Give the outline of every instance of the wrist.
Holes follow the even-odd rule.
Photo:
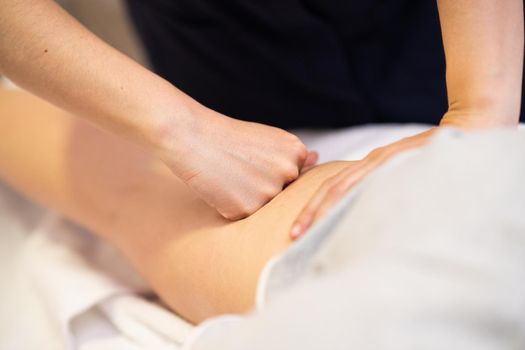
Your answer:
[[[506,127],[514,127],[518,125],[520,113],[520,99],[514,100],[496,93],[490,94],[483,94],[455,99],[450,102],[448,110],[440,122],[440,126],[453,126],[466,129],[476,129]]]
[[[157,121],[150,137],[154,152],[162,156],[165,152],[171,152],[181,153],[186,150],[189,142],[193,139],[195,134],[200,127],[202,116],[205,114],[206,108],[190,97],[177,90],[174,96],[168,99],[168,103],[154,110],[150,116]]]
[[[464,80],[454,81],[447,79],[447,83],[449,95],[449,107],[440,125],[454,125],[458,127],[473,128],[510,127],[518,125],[519,121],[521,105],[521,78],[519,84],[515,84],[514,79],[506,79],[500,77],[489,79],[480,79],[473,81],[465,82]]]
[[[224,116],[202,105],[188,96],[184,95],[184,98],[179,100],[177,104],[163,111],[162,121],[159,125],[155,132],[155,142],[154,149],[156,154],[175,174],[181,178],[185,178],[188,173],[193,167],[194,160],[198,160],[200,155],[208,150],[213,142],[211,139],[214,133],[218,133],[219,125]]]

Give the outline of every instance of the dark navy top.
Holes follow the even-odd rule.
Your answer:
[[[235,118],[260,122],[286,128],[309,127],[338,127],[369,123],[408,122],[438,123],[447,108],[445,77],[445,63],[436,0],[127,0],[128,8],[155,71],[206,106]]]

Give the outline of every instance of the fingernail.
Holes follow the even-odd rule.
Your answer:
[[[298,238],[301,234],[303,230],[303,228],[301,224],[299,223],[295,223],[297,224],[294,224],[291,230],[290,234],[293,239]]]

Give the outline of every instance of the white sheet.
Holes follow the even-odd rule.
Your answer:
[[[306,350],[329,349],[403,350],[408,349],[516,350],[525,348],[525,188],[525,133],[505,130],[465,135],[450,130],[441,133],[425,148],[398,156],[383,166],[344,198],[328,216],[315,225],[309,233],[274,261],[267,276],[264,308],[235,322],[213,324],[188,348],[192,350],[282,350],[297,349]]]
[[[0,314],[0,349],[80,349],[84,350],[121,349],[179,349],[185,340],[197,337],[213,320],[194,330],[179,318],[142,296],[148,289],[114,250],[88,233],[73,225],[54,213],[47,211],[35,229],[35,214],[28,214],[39,209],[26,202],[20,209],[0,212],[1,246],[12,254],[5,254],[2,264],[6,268],[2,271],[3,289],[8,294],[0,300],[0,310],[6,310]],[[422,125],[385,126],[367,126],[331,132],[302,131],[297,133],[311,148],[320,152],[322,162],[338,159],[359,159],[372,149],[426,129]],[[0,197],[7,206],[22,200],[7,189],[0,187]],[[17,226],[16,234],[8,232],[12,226]],[[225,317],[220,322],[228,322],[236,318]],[[17,276],[10,281],[6,278],[10,274]]]

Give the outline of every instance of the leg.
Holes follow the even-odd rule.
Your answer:
[[[149,282],[169,306],[194,323],[220,313],[245,311],[253,305],[257,279],[260,271],[269,258],[289,245],[287,231],[301,207],[320,184],[343,167],[345,163],[332,163],[310,171],[254,215],[242,221],[230,222],[223,219],[197,197],[162,165],[145,152],[84,122],[75,119],[41,101],[21,92],[2,92],[0,98],[3,113],[0,117],[0,176],[14,187],[42,204],[55,209],[112,243],[122,251]]]

